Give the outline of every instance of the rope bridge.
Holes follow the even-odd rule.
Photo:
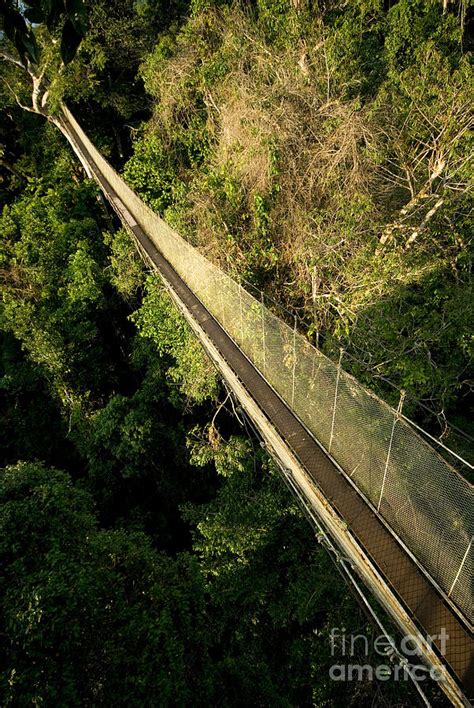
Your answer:
[[[403,607],[423,630],[438,634],[442,626],[452,633],[450,648],[442,660],[457,685],[464,685],[465,692],[473,691],[473,650],[472,627],[474,604],[474,488],[413,429],[399,410],[394,410],[336,364],[275,315],[232,278],[210,262],[145,205],[96,149],[65,106],[63,123],[88,174],[96,178],[108,199],[138,240],[141,252],[153,263],[175,295],[199,335],[208,339],[219,360],[233,372],[287,445],[318,491],[344,521],[348,534],[354,537]],[[435,641],[434,654],[439,657]]]

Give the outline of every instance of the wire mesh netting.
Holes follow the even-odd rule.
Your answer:
[[[472,622],[473,612],[474,542],[474,488],[462,477],[393,409],[358,383],[354,378],[266,308],[264,304],[204,257],[140,200],[95,148],[67,109],[66,116],[90,154],[97,167],[137,222],[172,266],[319,442],[325,448],[443,590]]]

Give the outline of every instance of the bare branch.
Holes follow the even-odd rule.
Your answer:
[[[16,102],[19,106],[21,108],[26,111],[34,113],[38,113],[39,112],[33,108],[35,107],[30,107],[23,104],[21,102],[18,96],[7,81],[5,81],[5,84],[13,96]]]
[[[444,198],[440,198],[435,204],[428,212],[424,218],[422,222],[418,228],[414,230],[406,242],[405,247],[409,248],[416,239],[421,232],[426,228],[429,221],[436,213],[444,202]]]
[[[0,58],[4,60],[14,64],[19,67],[23,70],[26,71],[26,69],[24,65],[17,59],[12,55],[6,51],[2,49],[1,51],[0,49]]]

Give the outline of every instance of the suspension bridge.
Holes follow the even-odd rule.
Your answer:
[[[110,204],[133,237],[141,256],[160,276],[173,299],[282,471],[283,476],[315,525],[318,539],[326,544],[339,562],[340,571],[355,588],[380,627],[384,628],[364,594],[366,586],[405,636],[410,636],[417,654],[453,704],[466,707],[474,695],[474,645],[473,626],[474,592],[474,487],[419,435],[399,409],[392,409],[326,356],[275,315],[265,305],[196,250],[141,201],[94,146],[68,109],[63,107],[62,125],[87,174],[96,180]],[[393,645],[391,657],[407,666],[407,658]]]

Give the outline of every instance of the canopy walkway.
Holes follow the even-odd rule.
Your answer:
[[[87,173],[96,179],[107,199],[134,237],[140,253],[160,275],[176,303],[290,481],[291,486],[339,550],[342,559],[353,569],[405,633],[415,636],[418,650],[427,666],[437,669],[441,687],[455,705],[467,705],[474,694],[473,581],[474,557],[474,489],[410,425],[405,418],[366,389],[279,318],[177,234],[132,191],[96,149],[66,107],[62,122]],[[445,646],[442,639],[443,630],[447,636]]]

